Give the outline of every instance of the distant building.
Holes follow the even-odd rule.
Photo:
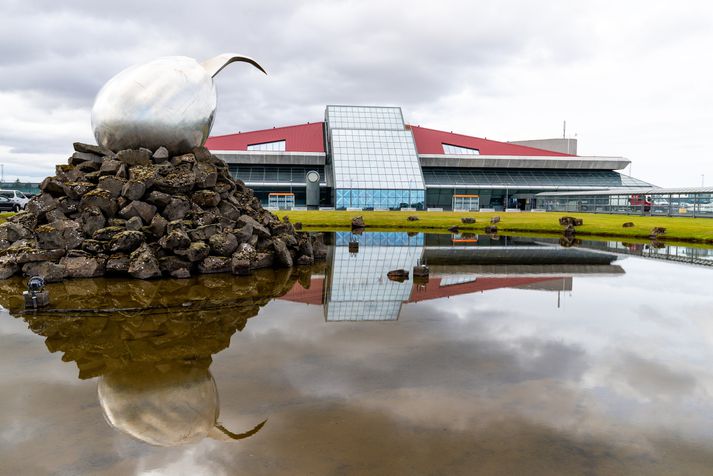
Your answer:
[[[631,161],[621,157],[576,156],[576,140],[552,139],[540,141],[501,142],[405,124],[400,107],[352,106],[330,106],[326,107],[324,122],[320,122],[210,137],[205,146],[228,163],[232,174],[254,189],[259,198],[267,205],[273,197],[284,201],[282,194],[289,194],[297,207],[307,205],[339,208],[390,208],[451,208],[461,206],[500,209],[504,207],[526,209],[537,207],[535,194],[546,191],[595,190],[623,187],[646,187],[652,185],[620,173]],[[307,203],[307,174],[310,170],[319,173],[318,203]]]

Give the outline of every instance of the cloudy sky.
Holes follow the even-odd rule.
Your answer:
[[[0,0],[0,158],[7,179],[42,179],[70,154],[72,141],[91,141],[90,112],[95,94],[106,80],[127,66],[165,55],[183,55],[204,59],[223,52],[237,52],[257,58],[269,72],[267,77],[245,65],[232,65],[218,77],[219,108],[213,135],[322,120],[326,104],[399,105],[409,123],[500,140],[516,140],[562,136],[563,119],[567,121],[567,136],[578,137],[580,155],[621,155],[633,160],[632,175],[662,186],[689,186],[713,183],[713,154],[708,146],[713,125],[713,3],[706,1],[527,1],[523,0],[411,2],[384,0],[334,1],[265,0],[259,1],[123,1],[119,2]]]

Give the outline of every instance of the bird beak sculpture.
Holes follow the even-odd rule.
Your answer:
[[[264,69],[251,57],[229,53],[217,56],[200,63],[191,58],[180,56],[165,57],[127,68],[110,79],[97,94],[92,110],[92,128],[98,144],[111,150],[134,149],[142,147],[152,150],[165,146],[171,155],[178,155],[189,152],[194,148],[202,145],[208,137],[213,124],[217,102],[216,90],[213,78],[227,65],[234,62],[247,62],[266,74]]]

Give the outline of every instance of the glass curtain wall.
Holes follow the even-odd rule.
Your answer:
[[[400,108],[373,107],[329,106],[326,112],[335,194],[335,205],[337,209],[354,208],[381,209],[424,208],[425,186],[412,133],[405,128]]]

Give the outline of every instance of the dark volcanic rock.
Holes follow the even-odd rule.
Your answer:
[[[117,152],[117,159],[121,162],[131,166],[137,165],[146,166],[152,164],[151,158],[152,154],[150,150],[144,149],[128,149]]]
[[[99,178],[97,186],[97,189],[101,189],[106,190],[111,193],[112,198],[117,198],[121,193],[126,181],[122,179],[112,176],[107,175]]]
[[[77,152],[94,154],[100,156],[105,156],[111,158],[115,158],[116,154],[112,151],[103,147],[95,145],[81,143],[76,141],[73,145],[74,150]]]
[[[191,241],[195,241],[208,240],[212,236],[221,231],[220,225],[216,224],[210,224],[206,225],[200,226],[193,230],[192,229],[189,233]]]
[[[34,276],[41,276],[46,283],[59,282],[66,278],[67,272],[64,265],[59,264],[48,261],[41,261],[39,262],[29,262],[22,266],[22,271],[24,275],[29,277]]]
[[[259,201],[245,184],[232,178],[227,165],[203,147],[195,148],[192,153],[172,157],[163,146],[154,152],[144,149],[113,151],[85,144],[75,144],[75,151],[67,165],[56,165],[56,175],[42,181],[40,194],[30,200],[25,212],[19,213],[0,226],[0,279],[21,272],[44,274],[57,281],[67,277],[92,277],[108,273],[145,279],[165,275],[185,278],[196,272],[230,272],[246,275],[256,268],[310,263],[327,255],[321,237],[297,233],[288,219],[283,222],[262,208]]]
[[[109,251],[113,253],[118,252],[131,252],[140,246],[144,241],[144,235],[139,231],[134,231],[127,230],[118,233],[112,237],[109,246]]]
[[[189,261],[194,262],[201,261],[210,255],[210,247],[206,243],[200,242],[195,242],[190,245],[187,249],[183,250],[174,250],[175,254],[186,257]]]
[[[238,241],[234,235],[226,233],[219,233],[212,235],[209,239],[209,243],[212,251],[215,255],[222,256],[230,256],[234,252],[238,245]]]
[[[79,222],[68,220],[59,220],[52,223],[40,226],[34,230],[37,237],[37,244],[40,249],[50,250],[53,249],[73,249],[79,247],[83,239]]]
[[[152,157],[154,162],[157,163],[162,163],[167,161],[169,157],[169,153],[166,147],[161,146],[153,153]]]
[[[148,279],[162,276],[158,260],[148,245],[143,244],[136,250],[132,252],[129,258],[129,263],[128,272],[132,277],[140,279]]]
[[[120,161],[112,159],[105,159],[102,163],[99,170],[100,175],[111,175],[116,176],[120,169],[122,164]]]
[[[231,258],[227,257],[217,256],[208,256],[202,261],[198,265],[198,270],[202,273],[206,274],[217,273],[224,273],[231,272]]]
[[[129,256],[124,254],[113,254],[106,260],[105,271],[108,273],[119,274],[128,273],[129,268],[130,260]]]
[[[185,217],[191,208],[190,202],[186,199],[177,197],[173,197],[170,201],[166,206],[163,212],[163,216],[170,221],[179,220]]]
[[[178,229],[174,229],[166,235],[162,237],[159,241],[160,246],[165,249],[172,250],[180,250],[187,249],[191,245],[191,241],[188,235],[184,230]]]
[[[279,238],[275,238],[273,241],[273,245],[275,253],[275,258],[278,264],[284,267],[293,267],[293,262],[292,257],[287,248],[286,244]]]
[[[156,206],[141,201],[135,200],[130,203],[126,207],[122,208],[119,214],[122,218],[128,219],[134,217],[140,217],[145,224],[149,225],[156,214],[157,210]]]
[[[88,278],[101,276],[104,272],[104,261],[98,258],[83,256],[66,256],[60,260],[60,265],[64,267],[66,271],[66,276],[72,278]]]
[[[106,217],[112,217],[116,214],[118,207],[117,202],[110,192],[102,189],[95,189],[83,195],[80,201],[80,209],[82,210],[91,207],[97,207],[103,212]]]
[[[141,182],[131,180],[126,182],[123,186],[121,190],[121,195],[129,200],[138,200],[142,198],[146,190],[146,186]]]
[[[220,195],[218,193],[208,190],[200,190],[192,194],[191,200],[199,206],[204,208],[209,207],[215,207],[220,203],[221,199]]]

